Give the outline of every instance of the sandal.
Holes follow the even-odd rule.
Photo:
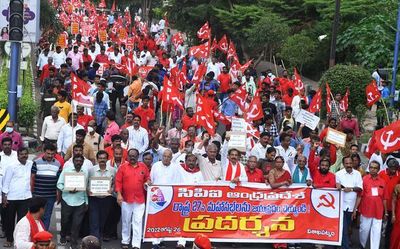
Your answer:
[[[123,244],[121,245],[121,249],[129,249],[129,245]]]
[[[3,247],[9,248],[13,246],[13,244],[14,243],[10,242],[6,241],[8,242],[4,242]]]

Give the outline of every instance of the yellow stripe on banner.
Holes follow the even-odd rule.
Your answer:
[[[4,131],[6,124],[10,119],[10,116],[7,110],[8,109],[0,109],[0,130]]]

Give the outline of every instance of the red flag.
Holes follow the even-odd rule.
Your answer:
[[[308,112],[315,113],[320,111],[322,102],[322,89],[320,88],[312,99],[310,104]]]
[[[180,98],[179,91],[177,87],[169,80],[167,76],[164,76],[163,87],[164,88],[160,91],[163,92],[162,96],[162,100],[164,104],[170,104],[173,106],[177,105],[180,109],[184,110],[184,106]]]
[[[375,140],[375,144],[378,150],[382,153],[388,153],[399,150],[400,148],[400,121],[397,121],[387,126],[382,129],[375,131],[374,140]]]
[[[106,8],[106,5],[105,0],[101,0],[98,6],[100,8]]]
[[[196,107],[196,120],[197,124],[205,128],[212,137],[215,133],[215,127],[213,111],[211,107],[204,97],[199,94],[197,94]]]
[[[294,78],[295,91],[296,89],[299,93],[300,91],[300,90],[304,89],[304,85],[301,79],[301,77],[296,68],[295,66],[294,71],[295,80]]]
[[[245,84],[244,84],[239,88],[231,95],[230,99],[238,105],[240,109],[244,112],[246,112],[245,104],[246,104],[247,93]]]
[[[178,75],[178,79],[177,80],[179,89],[182,90],[183,90],[183,86],[189,82],[189,81],[187,77],[187,68],[186,63],[187,62],[183,61],[182,67]]]
[[[158,37],[159,38],[155,40],[157,45],[159,45],[163,43],[164,42],[166,42],[167,38],[167,36],[165,32],[164,32]]]
[[[227,117],[222,113],[218,110],[213,110],[214,115],[215,119],[221,122],[225,125],[227,125],[231,124],[231,119]]]
[[[366,90],[367,102],[367,106],[370,107],[376,103],[376,102],[380,100],[381,96],[381,94],[377,87],[376,83],[373,79],[368,86],[367,84]]]
[[[115,0],[114,0],[110,11],[113,12],[115,12],[116,8],[116,5]]]
[[[263,118],[264,116],[260,97],[258,91],[257,91],[250,104],[250,105],[244,114],[244,119],[247,120],[259,120]]]
[[[331,113],[332,109],[331,104],[331,97],[332,95],[330,87],[328,83],[326,83],[326,95],[327,93],[326,100],[326,105],[327,113]]]
[[[78,102],[78,104],[90,107],[93,106],[93,101],[92,97],[88,95],[88,93],[91,87],[88,83],[83,80],[79,78],[73,73],[71,73],[71,77],[72,95],[72,99]]]
[[[141,66],[140,68],[139,66],[138,72],[139,76],[143,79],[147,79],[146,78],[148,74],[153,68],[153,66]]]
[[[193,76],[192,81],[194,84],[199,85],[201,81],[203,78],[203,77],[207,70],[207,66],[203,63],[201,64],[200,64],[198,68],[195,72]]]
[[[240,66],[240,69],[243,74],[244,74],[245,70],[250,66],[253,60],[253,59],[250,60],[245,63],[245,64]]]
[[[204,40],[206,39],[210,39],[211,35],[211,30],[207,21],[198,31],[197,34],[198,38]]]
[[[349,89],[347,88],[346,92],[339,105],[339,107],[342,112],[346,112],[348,110],[349,102]]]
[[[214,37],[213,41],[211,45],[211,51],[214,52],[216,51],[218,47],[218,43],[215,37]]]
[[[200,45],[196,46],[192,46],[189,50],[189,55],[198,58],[203,58],[205,59],[209,57],[210,53],[210,45],[209,41],[206,42]]]
[[[231,41],[230,40],[229,47],[227,53],[228,53],[227,55],[227,59],[231,58],[232,57],[237,57],[236,53],[236,49],[234,43]]]
[[[176,49],[182,42],[183,44],[184,40],[182,34],[179,32],[178,32],[174,34],[171,39],[172,42]]]
[[[220,40],[218,43],[218,49],[222,52],[226,54],[228,51],[228,43],[226,35],[224,35]]]
[[[375,153],[378,149],[376,145],[375,136],[375,131],[374,131],[370,139],[369,138],[368,144],[365,151],[364,155],[368,158],[370,158],[371,157],[373,153]]]

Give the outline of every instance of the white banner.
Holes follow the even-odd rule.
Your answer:
[[[23,34],[24,32],[23,41],[25,42],[32,43],[36,43],[39,41],[40,33],[39,23],[40,17],[40,0],[24,0],[24,23]],[[7,32],[9,23],[8,21],[9,11],[9,1],[5,0],[0,0],[0,29],[1,31],[0,40],[8,40]]]

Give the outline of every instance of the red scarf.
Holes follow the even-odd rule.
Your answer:
[[[30,226],[30,235],[31,241],[33,241],[33,237],[39,232],[39,228],[35,220],[29,211],[26,215],[27,220],[28,219]],[[44,227],[44,225],[42,221],[39,221],[43,229]]]
[[[233,167],[231,161],[229,161],[227,170],[225,180],[227,181],[231,181],[232,179],[232,175]],[[239,163],[237,161],[236,165],[236,169],[235,176],[233,179],[239,177],[241,174],[241,168]]]
[[[196,167],[192,169],[190,168],[185,164],[181,164],[182,168],[187,172],[192,173],[196,173],[200,171],[199,167]]]

